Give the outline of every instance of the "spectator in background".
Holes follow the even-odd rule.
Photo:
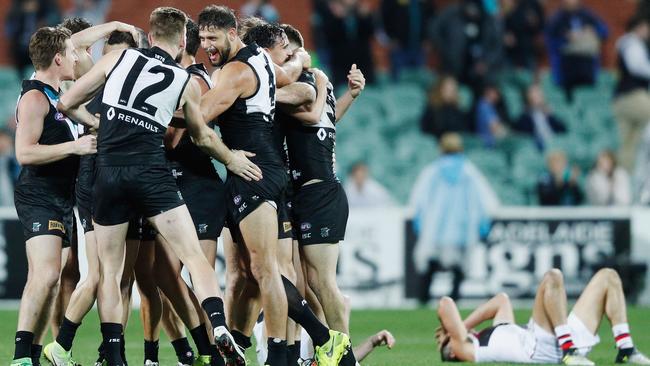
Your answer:
[[[650,24],[646,18],[635,17],[631,20],[628,27],[628,32],[617,41],[616,47],[618,55],[618,68],[620,77],[615,92],[615,97],[613,106],[614,114],[618,124],[621,140],[621,146],[619,152],[619,162],[628,172],[633,170],[639,143],[644,130],[650,120],[650,95],[649,91],[650,83],[650,62],[647,43],[650,38]]]
[[[610,206],[625,205],[630,205],[632,200],[630,177],[625,169],[617,165],[616,158],[613,152],[609,150],[605,150],[600,153],[597,159],[595,166],[588,176],[586,190],[588,203],[592,205],[606,205]]]
[[[502,0],[502,7],[504,28],[504,39],[505,57],[510,67],[525,69],[533,72],[537,66],[537,61],[539,54],[538,39],[542,32],[544,25],[544,9],[538,0]]]
[[[562,6],[551,18],[546,28],[546,38],[553,78],[557,84],[564,88],[568,100],[572,101],[573,89],[578,86],[594,84],[599,68],[599,61],[601,54],[601,42],[608,37],[607,24],[581,4],[581,0],[562,0]]]
[[[548,144],[552,141],[556,134],[564,134],[567,130],[563,122],[553,115],[546,103],[543,91],[538,84],[531,84],[527,90],[526,97],[527,107],[525,111],[519,118],[513,127],[516,131],[533,136],[536,144],[540,151],[544,150]]]
[[[359,69],[364,70],[367,84],[372,84],[375,80],[375,71],[371,49],[371,45],[375,30],[374,19],[370,9],[365,3],[361,3],[357,0],[331,0],[326,4],[321,4],[317,19],[317,26],[325,45],[319,45],[319,48],[324,48],[326,53],[332,56],[328,57],[330,71],[333,75],[333,85],[337,87],[347,83],[347,75],[351,65],[356,64]]]
[[[68,17],[77,17],[85,19],[91,24],[101,24],[105,23],[107,13],[111,5],[112,0],[74,0],[74,7]]]
[[[434,16],[434,10],[430,0],[382,0],[381,5],[381,16],[384,30],[390,41],[391,73],[394,79],[397,79],[401,70],[405,68],[417,68],[422,66],[425,61],[424,49],[423,45],[426,27]]]
[[[508,133],[504,116],[499,113],[499,105],[501,102],[501,96],[499,91],[496,86],[489,84],[484,87],[481,97],[476,107],[476,129],[485,146],[491,148],[495,147],[499,141],[503,139]]]
[[[570,168],[565,153],[561,151],[553,151],[547,155],[547,171],[540,177],[537,187],[540,206],[576,206],[581,204],[583,200],[583,193],[579,185],[578,181],[580,174],[578,167]]]
[[[13,206],[14,202],[14,185],[19,173],[20,167],[15,158],[14,151],[13,137],[11,132],[3,128],[0,131],[0,206]]]
[[[5,33],[9,41],[8,53],[13,58],[14,66],[20,80],[24,79],[27,68],[31,68],[31,60],[29,56],[29,42],[32,35],[39,27],[57,25],[60,21],[60,13],[58,7],[57,2],[53,0],[14,0],[5,20]]]
[[[464,155],[461,136],[455,133],[449,133],[442,137],[439,145],[442,155],[420,173],[411,192],[409,206],[413,215],[413,224],[417,240],[413,256],[416,270],[421,276],[419,301],[425,305],[430,298],[429,289],[435,273],[442,270],[452,270],[454,274],[452,298],[458,298],[461,284],[464,279],[465,250],[474,245],[478,245],[481,239],[489,230],[489,214],[499,205],[498,198],[481,173]]]
[[[438,139],[444,134],[448,132],[460,132],[469,131],[466,114],[459,109],[459,100],[458,85],[453,76],[447,75],[441,77],[433,87],[429,90],[428,103],[422,116],[420,125],[422,132],[433,135]]]
[[[356,162],[351,168],[346,182],[344,187],[348,200],[349,206],[354,208],[365,207],[377,207],[394,205],[395,203],[388,190],[370,176],[368,166],[362,162]]]
[[[450,5],[439,14],[432,23],[430,31],[430,37],[440,57],[442,72],[451,74],[462,83],[471,87],[475,96],[481,91],[486,80],[492,82],[496,72],[502,62],[502,30],[496,18],[485,11],[482,0],[462,0],[458,3]]]
[[[270,23],[275,23],[279,22],[280,17],[278,12],[276,8],[270,3],[270,0],[248,0],[247,3],[242,6],[241,11],[242,18],[253,17],[258,17],[263,19]]]

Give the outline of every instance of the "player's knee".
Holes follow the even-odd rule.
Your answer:
[[[251,271],[255,279],[259,282],[271,277],[274,273],[272,266],[267,263],[259,261],[261,262],[251,263]]]
[[[606,279],[608,285],[613,286],[622,286],[622,282],[619,275],[617,271],[611,268],[604,268],[600,270],[599,270],[598,274]]]
[[[438,306],[439,311],[444,308],[455,305],[454,301],[451,297],[445,296],[441,298],[439,302],[439,308]]]
[[[56,269],[47,269],[41,271],[36,278],[39,280],[33,281],[33,284],[48,291],[53,290],[57,290],[60,283],[59,271]]]
[[[509,300],[509,295],[504,292],[501,292],[496,295],[495,296],[500,303],[507,303],[511,300]]]
[[[544,280],[549,284],[555,286],[562,285],[563,283],[563,276],[562,271],[556,268],[554,268],[546,272]]]

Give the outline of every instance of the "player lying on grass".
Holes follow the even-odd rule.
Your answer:
[[[586,356],[600,340],[597,333],[604,314],[610,321],[618,352],[614,362],[644,365],[650,365],[650,359],[635,349],[627,322],[626,305],[621,281],[616,271],[603,268],[594,275],[582,293],[568,316],[566,294],[561,270],[553,269],[545,274],[538,288],[531,318],[527,325],[516,325],[512,305],[507,295],[501,293],[477,308],[463,321],[453,300],[447,297],[441,298],[438,311],[441,326],[436,331],[436,340],[443,361],[530,363],[563,363],[569,365],[594,365]],[[489,319],[493,325],[475,333],[474,328]]]

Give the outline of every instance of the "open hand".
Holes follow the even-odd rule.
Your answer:
[[[226,164],[226,168],[237,175],[248,181],[255,180],[253,181],[258,181],[262,179],[262,172],[257,165],[256,165],[249,160],[248,157],[252,157],[256,155],[253,153],[241,150],[233,150],[230,161]]]

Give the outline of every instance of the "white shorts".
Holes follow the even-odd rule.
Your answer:
[[[533,334],[536,340],[536,346],[531,358],[533,363],[561,363],[562,356],[562,352],[557,342],[556,336],[541,327],[531,318],[527,326],[528,330]],[[573,342],[581,355],[586,356],[596,344],[600,342],[599,336],[592,334],[580,319],[572,312],[568,315],[568,325],[570,329]]]

